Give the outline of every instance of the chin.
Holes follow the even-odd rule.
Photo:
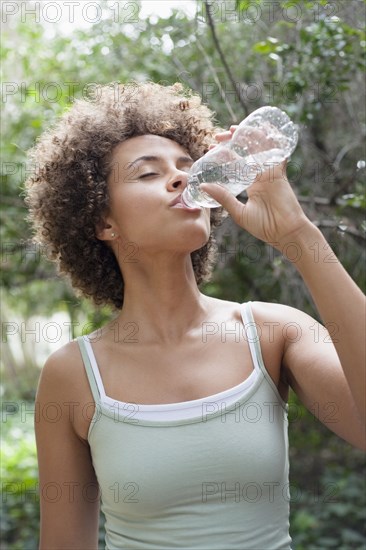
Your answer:
[[[198,249],[205,245],[209,239],[210,233],[210,228],[205,227],[201,226],[186,228],[185,229],[180,236],[180,238],[176,238],[175,241],[176,243],[180,242],[185,248],[189,248],[191,252]]]
[[[192,239],[187,240],[183,243],[181,243],[182,247],[176,246],[175,250],[177,251],[181,250],[183,252],[187,252],[185,253],[190,254],[200,249],[206,245],[210,237],[206,237],[199,240],[197,239],[194,240]]]

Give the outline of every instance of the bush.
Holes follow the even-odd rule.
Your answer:
[[[366,516],[366,489],[364,479],[353,472],[349,472],[342,466],[328,467],[326,473],[321,477],[318,485],[313,490],[301,492],[301,504],[292,503],[291,526],[296,550],[315,550],[333,548],[340,550],[349,550],[353,549],[362,550],[366,549],[366,539],[364,527]]]
[[[313,416],[299,401],[295,394],[291,392],[289,401],[290,405],[289,420],[291,511],[290,521],[291,532],[296,550],[317,550],[331,548],[339,550],[366,550],[366,534],[365,529],[366,507],[365,456],[363,452],[354,448],[330,431]]]
[[[38,473],[32,415],[28,412],[31,408],[32,404],[27,404],[27,415],[24,408],[21,413],[14,408],[14,414],[8,414],[3,412],[1,456],[1,475],[2,483],[1,516],[2,550],[30,550],[38,548],[39,514]]]

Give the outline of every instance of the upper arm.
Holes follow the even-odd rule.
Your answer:
[[[41,519],[40,550],[61,548],[96,549],[98,537],[99,501],[98,487],[87,442],[78,437],[74,429],[73,416],[79,403],[74,392],[72,375],[80,362],[75,347],[75,343],[71,343],[52,355],[47,361],[42,371],[37,393],[36,402],[35,427],[39,472]]]
[[[287,323],[287,331],[283,362],[284,373],[290,385],[304,405],[325,425],[332,431],[351,444],[360,448],[366,448],[365,430],[358,413],[335,347],[332,340],[337,338],[335,327],[330,327],[330,332],[322,325],[308,315],[296,309],[286,307]]]
[[[308,410],[333,432],[354,446],[364,449],[366,444],[365,430],[355,406],[353,398],[332,339],[337,337],[335,330],[331,330],[329,334],[325,327],[310,316],[303,312],[294,308],[277,304],[254,302],[256,317],[262,326],[273,325],[277,341],[281,340],[282,355],[281,376],[291,387]],[[269,330],[263,330],[263,334],[267,334]],[[328,327],[334,329],[337,327]]]

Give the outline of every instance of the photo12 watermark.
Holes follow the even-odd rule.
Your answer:
[[[17,17],[23,23],[46,23],[50,24],[54,23],[67,22],[71,24],[81,21],[90,24],[97,24],[104,20],[109,19],[116,23],[123,24],[134,24],[140,22],[140,15],[141,5],[139,2],[119,0],[103,3],[96,1],[83,0],[39,1],[12,1],[6,0],[2,2],[1,16],[3,24],[7,24]]]
[[[23,343],[29,342],[37,344],[42,342],[52,344],[66,340],[70,342],[74,339],[73,335],[75,330],[79,332],[80,336],[88,336],[88,340],[92,343],[100,340],[107,330],[113,334],[113,341],[117,343],[136,344],[139,340],[139,324],[134,321],[127,322],[121,325],[115,321],[109,324],[107,328],[102,329],[93,322],[80,323],[79,321],[63,321],[62,323],[54,321],[30,321],[3,321],[1,324],[1,339],[2,343],[6,343],[13,338],[17,338]]]
[[[329,482],[321,487],[318,485],[307,490],[306,492],[298,486],[289,482],[282,484],[278,481],[249,481],[244,483],[240,481],[217,481],[206,481],[202,483],[202,503],[209,503],[213,501],[224,503],[229,502],[255,504],[259,502],[265,502],[278,505],[280,500],[289,503],[295,503],[300,502],[305,496],[308,503],[310,498],[315,503],[320,502],[325,504],[330,503],[339,502],[340,486],[334,482]]]
[[[114,503],[135,504],[139,502],[138,494],[140,490],[139,484],[134,481],[128,481],[121,483],[117,481],[103,490],[98,483],[90,482],[82,484],[78,481],[67,480],[61,483],[54,481],[50,481],[40,486],[39,482],[27,483],[23,481],[2,482],[1,489],[2,496],[1,497],[2,503],[5,504],[9,501],[13,502],[15,498],[19,503],[40,503],[55,504],[61,501],[71,504],[76,503],[82,500],[89,503],[99,502],[104,497],[108,500]]]
[[[38,81],[32,82],[20,81],[2,81],[1,86],[1,99],[2,103],[10,102],[15,99],[18,103],[23,104],[32,100],[33,103],[39,104],[44,102],[48,104],[58,104],[63,97],[67,97],[70,104],[77,98],[82,99],[90,103],[99,103],[101,99],[103,85],[97,82],[89,82],[69,81],[64,81]],[[117,103],[123,97],[124,104],[137,104],[135,94],[138,84],[134,83],[130,83],[127,89],[120,82],[116,81],[106,85],[113,92],[114,100]]]
[[[288,23],[296,24],[305,18],[310,21],[317,22],[321,19],[335,17],[339,14],[341,6],[339,0],[330,0],[325,3],[319,0],[311,0],[306,2],[275,0],[249,0],[245,1],[225,0],[210,0],[206,1],[200,0],[198,4],[197,19],[202,22],[250,24],[254,24],[260,21],[269,24],[279,20]]]
[[[229,101],[233,105],[238,105],[242,103],[248,104],[253,103],[257,105],[260,101],[265,103],[282,102],[288,104],[297,104],[302,98],[306,97],[308,103],[312,104],[316,104],[320,102],[323,104],[331,104],[339,102],[340,87],[338,82],[330,82],[324,83],[313,81],[303,90],[299,89],[295,90],[293,82],[284,83],[278,80],[272,80],[261,82],[246,82],[238,81],[234,83],[228,82],[223,75],[218,84],[216,81],[206,81],[202,83],[200,91],[201,96],[205,102],[210,102],[214,99]]]

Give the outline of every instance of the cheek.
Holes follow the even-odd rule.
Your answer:
[[[208,239],[210,232],[210,209],[205,209],[197,219],[190,219],[181,213],[173,213],[167,206],[168,201],[157,193],[149,192],[149,190],[135,188],[133,189],[117,189],[110,196],[111,215],[118,228],[119,233],[123,241],[133,242],[142,247],[156,246],[157,243],[171,248],[172,244],[180,249],[183,245],[187,246],[187,241],[195,247],[203,245]]]
[[[121,189],[110,196],[110,210],[117,224],[122,225],[127,227],[131,224],[131,220],[136,220],[141,218],[156,210],[156,200],[154,201],[152,195],[141,190],[133,190]]]
[[[140,245],[147,244],[152,240],[157,233],[164,230],[164,224],[162,220],[162,212],[159,206],[159,201],[149,193],[136,191],[132,193],[119,193],[117,198],[115,195],[113,202],[111,199],[111,210],[113,218],[118,227],[120,235],[123,239],[132,242],[140,243]]]

